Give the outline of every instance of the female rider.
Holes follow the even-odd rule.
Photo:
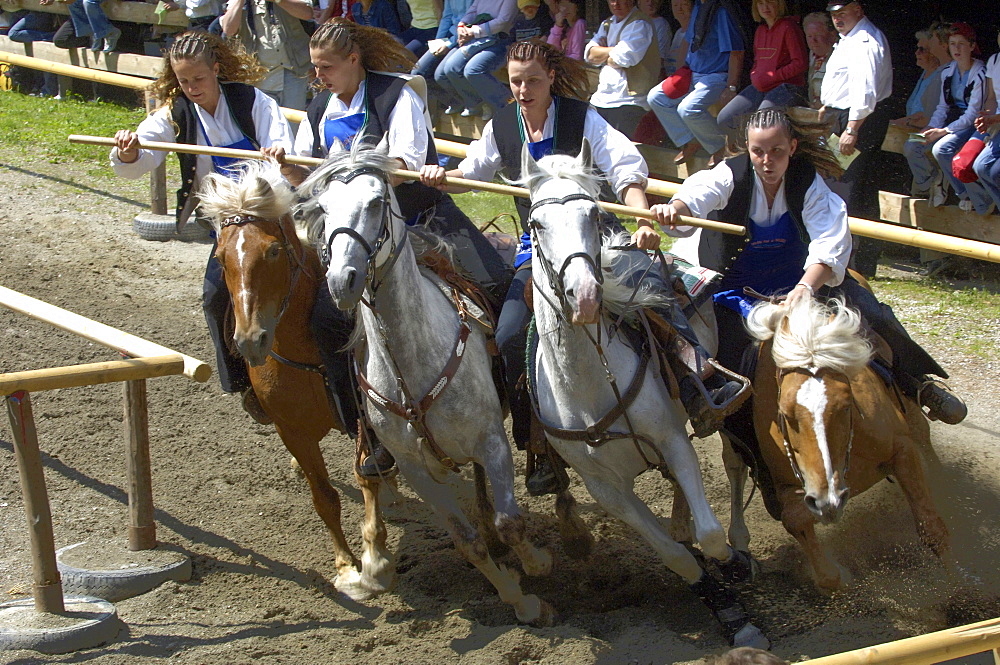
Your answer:
[[[322,89],[314,98],[307,109],[307,120],[300,123],[294,143],[294,154],[324,158],[335,145],[348,150],[356,140],[375,146],[386,136],[390,157],[395,159],[400,169],[417,170],[426,163],[437,163],[437,156],[426,115],[424,99],[410,86],[409,77],[376,72],[410,72],[413,56],[387,32],[337,18],[319,27],[310,40],[310,56]],[[485,289],[486,295],[497,305],[502,302],[511,279],[511,271],[490,243],[447,194],[419,183],[392,178],[401,213],[409,225],[418,224],[444,237],[454,248],[454,256],[460,267]],[[322,330],[334,330],[344,337],[339,344],[320,346],[328,367],[341,367],[336,350],[343,347],[353,326],[344,315],[333,307],[324,282],[317,300],[325,303],[314,310],[311,325],[318,336]],[[309,174],[304,167],[282,163],[282,173],[294,185],[299,185]],[[384,469],[391,457],[377,445],[378,466]],[[277,146],[264,152],[283,162],[285,150]],[[363,473],[376,470],[364,465]]]
[[[515,104],[505,107],[485,127],[481,138],[468,146],[466,158],[450,173],[435,164],[422,168],[422,182],[441,188],[445,176],[490,181],[499,170],[511,181],[520,177],[520,155],[524,143],[536,159],[551,153],[578,155],[584,137],[590,142],[595,164],[612,189],[605,195],[613,201],[616,195],[627,205],[646,208],[647,166],[632,143],[584,101],[588,82],[581,64],[559,52],[556,48],[537,39],[513,44],[508,51],[508,73]],[[505,363],[507,387],[512,414],[515,443],[523,449],[529,439],[530,407],[527,396],[515,388],[524,370],[526,328],[531,316],[524,299],[524,291],[530,272],[531,246],[526,224],[530,206],[525,198],[514,199],[523,227],[522,245],[514,266],[517,270],[498,323],[497,342]],[[682,380],[682,400],[695,420],[711,420],[712,405],[696,404],[700,395],[690,375]],[[542,463],[528,480],[529,493],[542,494],[556,490],[551,467]],[[661,239],[649,221],[641,219],[631,241],[641,250],[657,248]],[[725,404],[739,389],[739,383],[726,383],[714,373],[707,383],[716,404]],[[664,315],[696,348],[698,343],[678,307]],[[623,229],[613,214],[602,220],[608,228]],[[707,436],[706,426],[698,424],[699,435]],[[655,288],[663,290],[668,287],[661,282]]]
[[[291,131],[276,102],[250,85],[262,78],[265,72],[255,58],[206,32],[190,31],[179,35],[165,56],[163,71],[150,89],[162,105],[141,122],[136,131],[118,130],[110,157],[115,173],[128,178],[138,178],[163,163],[166,152],[139,149],[139,141],[161,141],[230,148],[254,150],[271,146],[292,147]],[[223,322],[232,302],[213,246],[204,277],[203,309],[216,352],[219,377],[223,390],[228,393],[242,392],[244,409],[258,422],[268,424],[270,419],[263,410],[251,386],[245,360],[230,352],[223,333]],[[211,170],[238,178],[238,172],[231,168],[236,159],[178,153],[182,179],[176,209],[178,229],[182,228],[197,207],[196,192],[201,179]]]
[[[670,202],[651,208],[668,232],[689,233],[693,228],[675,229],[679,214],[703,218],[719,210],[719,220],[747,227],[747,236],[731,236],[702,230],[699,247],[700,264],[723,273],[715,298],[719,337],[718,361],[737,370],[750,339],[742,320],[753,305],[742,291],[748,286],[763,294],[788,293],[788,304],[806,296],[843,296],[888,343],[893,351],[892,373],[903,391],[929,409],[931,417],[952,424],[962,421],[966,413],[965,405],[942,384],[927,378],[928,373],[947,378],[945,371],[908,335],[889,308],[846,273],[852,245],[845,202],[829,190],[822,176],[836,177],[841,169],[830,151],[820,141],[822,132],[796,124],[783,112],[772,108],[759,110],[750,116],[746,131],[747,151],[688,178]],[[741,411],[726,420],[726,426],[750,444],[756,441],[752,424],[752,408],[748,400]]]

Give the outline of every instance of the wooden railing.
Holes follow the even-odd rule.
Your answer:
[[[102,3],[102,8],[109,20],[142,24],[168,26],[183,28],[188,26],[189,22],[183,10],[168,11],[160,15],[156,14],[156,3],[150,3],[138,1],[106,0]],[[69,15],[69,3],[59,0],[50,4],[44,5],[37,0],[0,0],[0,8],[6,11],[28,10],[63,15]]]

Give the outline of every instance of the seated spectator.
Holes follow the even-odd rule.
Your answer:
[[[217,19],[221,11],[219,0],[160,0],[167,11],[174,11],[182,9],[190,24],[190,28],[205,30]]]
[[[669,57],[672,44],[673,32],[669,22],[660,13],[662,5],[662,0],[638,0],[638,7],[652,22],[656,35],[658,50],[661,59],[661,63]]]
[[[953,61],[942,71],[939,101],[928,126],[921,132],[927,143],[911,141],[904,146],[904,153],[914,175],[914,186],[930,189],[941,186],[942,176],[950,183],[959,200],[959,206],[966,211],[976,210],[980,214],[987,214],[991,198],[980,183],[963,183],[952,175],[951,160],[976,130],[975,122],[986,99],[986,76],[984,63],[974,56],[979,54],[974,29],[966,23],[954,23],[951,28],[949,47]],[[931,196],[932,203],[944,197]],[[937,161],[937,171],[930,157]]]
[[[21,43],[44,42],[52,41],[55,32],[55,16],[49,13],[33,11],[21,11],[16,13],[10,18],[14,19],[6,34],[11,41]],[[54,73],[32,70],[30,74],[33,90],[30,94],[36,94],[47,97],[57,97],[59,93],[58,78]],[[50,0],[39,4],[52,4]]]
[[[934,36],[930,30],[922,30],[915,34],[917,45],[915,53],[916,64],[923,70],[916,85],[908,98],[906,106],[906,116],[889,121],[894,125],[911,131],[920,130],[928,126],[937,106],[941,90],[941,80],[940,76],[942,68],[927,44]],[[915,173],[910,195],[916,198],[931,198],[931,180],[922,178],[918,181]],[[922,150],[923,140],[913,142],[912,150]],[[930,177],[933,172],[921,174]],[[939,186],[936,192],[943,193]],[[934,205],[940,205],[944,201],[940,201]]]
[[[457,47],[448,52],[435,72],[434,79],[452,99],[444,113],[460,113],[462,117],[479,116],[489,119],[510,101],[510,90],[494,78],[493,73],[505,64],[506,50],[511,41],[509,31],[517,15],[517,0],[474,0],[457,27]]]
[[[398,39],[402,33],[402,26],[395,8],[386,0],[360,0],[352,4],[352,14],[356,23],[366,26],[384,29]]]
[[[786,0],[752,0],[752,15],[759,25],[754,36],[754,60],[751,72],[751,85],[746,87],[719,112],[717,123],[731,142],[738,138],[740,127],[748,116],[759,108],[779,107],[783,109],[805,102],[806,72],[808,68],[808,57],[804,34],[796,17],[786,15]]]
[[[586,62],[601,67],[597,89],[590,101],[602,117],[613,127],[632,139],[642,117],[649,109],[645,96],[655,84],[661,68],[661,61],[652,24],[646,15],[635,6],[634,0],[607,0],[613,16],[604,21],[585,48],[584,57]]]
[[[317,24],[321,25],[329,22],[331,18],[339,17],[343,17],[353,21],[354,19],[352,11],[353,0],[329,0],[328,4],[320,13],[316,20]]]
[[[90,36],[90,50],[95,52],[102,51],[109,53],[114,51],[122,32],[110,23],[101,6],[101,0],[75,0],[69,7],[70,16],[74,26],[75,35],[79,37]]]
[[[741,81],[745,44],[736,13],[726,6],[725,0],[702,0],[695,3],[686,34],[689,50],[686,61],[692,72],[690,91],[676,98],[669,97],[659,84],[650,90],[647,100],[672,141],[681,151],[675,159],[678,164],[688,161],[702,146],[715,160],[721,158],[726,139],[708,108],[717,102],[725,106],[735,97]]]
[[[582,60],[586,34],[586,21],[582,16],[583,0],[560,0],[558,7],[559,9],[554,18],[554,24],[549,33],[547,42],[571,59]]]
[[[71,18],[62,23],[55,33],[52,40],[55,46],[62,49],[81,48],[88,46],[91,40],[88,35],[77,35],[74,21]]]
[[[987,90],[990,94],[983,113],[975,120],[976,130],[988,137],[986,146],[974,162],[974,170],[980,182],[989,194],[993,205],[1000,207],[1000,138],[1000,93],[1000,53],[992,55],[986,64]],[[1000,34],[998,34],[998,45],[1000,45]]]
[[[671,0],[671,13],[680,26],[673,36],[668,54],[663,60],[663,68],[665,76],[670,76],[680,67],[684,64],[688,49],[688,44],[686,36],[692,13],[695,0]]]
[[[468,11],[472,0],[445,0],[440,21],[435,38],[428,42],[426,52],[421,55],[412,72],[423,77],[427,81],[429,97],[440,106],[447,108],[455,113],[460,113],[463,107],[455,94],[450,92],[450,87],[446,90],[436,83],[434,76],[435,71],[447,53],[458,45],[458,24]]]
[[[539,38],[543,40],[547,39],[553,23],[552,19],[548,12],[547,6],[543,5],[540,0],[518,0],[519,13],[511,29],[512,36],[514,41],[526,41],[530,39]]]
[[[809,52],[809,63],[807,73],[807,82],[808,102],[811,107],[817,109],[821,106],[820,93],[828,59],[838,39],[838,35],[828,14],[820,12],[813,12],[805,16],[803,20],[803,28]]]
[[[403,19],[403,24],[409,23],[409,27],[404,28],[400,38],[405,47],[418,58],[428,51],[428,42],[436,37],[441,19],[441,12],[437,0],[397,0],[397,7],[402,19],[404,11],[409,16],[408,21]]]

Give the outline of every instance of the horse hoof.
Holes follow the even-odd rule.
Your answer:
[[[537,549],[532,557],[526,557],[526,561],[522,561],[523,568],[526,574],[533,577],[546,576],[550,574],[553,564],[553,558],[550,552],[544,549]]]
[[[731,646],[735,648],[742,647],[750,647],[763,650],[770,650],[770,642],[759,628],[750,623],[748,623],[735,634],[731,641]]]
[[[524,623],[539,628],[552,627],[555,623],[556,612],[553,607],[545,601],[540,599],[533,595],[528,595],[523,597],[526,602],[537,606],[535,613],[535,618],[526,620],[520,617],[518,618]]]
[[[367,601],[388,590],[388,588],[380,588],[384,585],[374,584],[369,580],[366,580],[363,575],[355,570],[339,573],[334,585],[338,592],[342,593],[355,601]]]
[[[731,585],[741,585],[751,582],[757,571],[755,570],[756,564],[749,552],[732,549],[733,554],[730,560],[725,562],[717,562],[717,566],[725,583]]]

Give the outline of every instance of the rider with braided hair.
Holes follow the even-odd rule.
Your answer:
[[[787,293],[789,305],[804,297],[843,297],[889,345],[893,352],[891,372],[902,391],[929,409],[931,417],[950,424],[959,422],[967,415],[965,405],[941,383],[927,378],[929,374],[947,378],[947,373],[906,332],[891,310],[846,272],[852,245],[845,202],[828,188],[823,177],[837,178],[843,169],[822,140],[829,130],[822,126],[797,123],[781,110],[769,108],[751,114],[744,134],[745,152],[688,178],[670,202],[651,208],[669,234],[694,235],[693,227],[675,227],[679,214],[703,218],[718,210],[719,220],[748,228],[745,237],[701,230],[698,245],[699,264],[723,273],[715,298],[719,338],[719,362],[738,370],[744,351],[751,342],[743,321],[754,301],[743,293],[746,286],[766,295]],[[752,408],[748,402],[741,411],[726,420],[727,427],[748,443],[756,442],[752,421]]]
[[[552,153],[578,155],[585,137],[591,146],[596,169],[605,177],[604,200],[621,199],[626,205],[648,208],[645,193],[647,170],[645,162],[629,139],[610,125],[586,100],[587,78],[583,65],[539,39],[514,43],[508,50],[508,74],[515,103],[504,108],[487,124],[480,139],[469,144],[466,157],[455,170],[447,172],[437,165],[423,167],[423,182],[441,187],[445,176],[490,181],[499,170],[508,180],[520,179],[521,152],[525,143],[535,160]],[[521,449],[528,444],[530,424],[530,401],[517,386],[525,368],[526,329],[531,317],[524,294],[530,268],[531,246],[527,226],[530,204],[524,198],[515,198],[515,206],[520,214],[523,232],[514,281],[506,298],[497,329],[497,342],[504,360],[515,442]],[[684,369],[680,395],[700,436],[706,436],[718,426],[716,421],[723,416],[714,407],[731,403],[741,386],[707,370],[701,376]],[[679,306],[659,314],[679,331],[690,358],[707,359]],[[529,493],[541,494],[557,490],[555,476],[544,458],[528,481]],[[658,248],[660,238],[649,221],[641,219],[631,241],[641,250]],[[645,276],[653,290],[672,292],[655,269]],[[625,230],[614,216],[604,212],[602,222],[605,230]],[[632,264],[641,270],[649,261],[644,252],[636,252]],[[702,378],[714,404],[709,404],[695,383]]]
[[[409,76],[414,56],[384,30],[362,26],[340,17],[319,27],[309,42],[310,55],[321,89],[307,109],[307,120],[299,124],[294,144],[295,155],[323,158],[333,149],[349,149],[358,140],[374,146],[385,139],[389,155],[401,169],[418,170],[426,163],[438,163],[423,95],[423,78]],[[401,214],[409,224],[423,227],[441,236],[453,246],[457,266],[483,288],[487,296],[499,306],[511,279],[511,271],[490,243],[447,194],[419,183],[391,178]],[[343,343],[333,346],[320,344],[326,366],[333,367],[337,349],[343,347],[354,324],[332,305],[314,312],[311,324],[314,331],[335,330],[344,336]],[[392,458],[382,447],[374,444],[371,455],[362,465],[361,473],[369,475],[391,468]],[[263,151],[282,163],[282,172],[292,184],[299,186],[309,174],[307,168],[283,163],[285,151],[278,147]],[[316,301],[332,303],[324,280]]]
[[[142,121],[136,131],[119,130],[110,157],[115,174],[129,178],[139,178],[164,162],[166,152],[138,148],[139,141],[158,141],[253,150],[274,146],[292,147],[291,131],[276,102],[252,86],[263,76],[264,70],[253,56],[204,31],[189,31],[178,36],[164,57],[162,73],[149,89],[161,105]],[[270,421],[253,392],[244,360],[230,352],[224,336],[224,320],[231,301],[213,245],[204,277],[203,310],[216,351],[219,379],[225,393],[243,393],[243,406],[254,419],[265,424]],[[176,217],[178,229],[182,229],[198,206],[197,191],[201,178],[213,171],[238,178],[233,159],[178,153],[182,180],[177,195]]]

